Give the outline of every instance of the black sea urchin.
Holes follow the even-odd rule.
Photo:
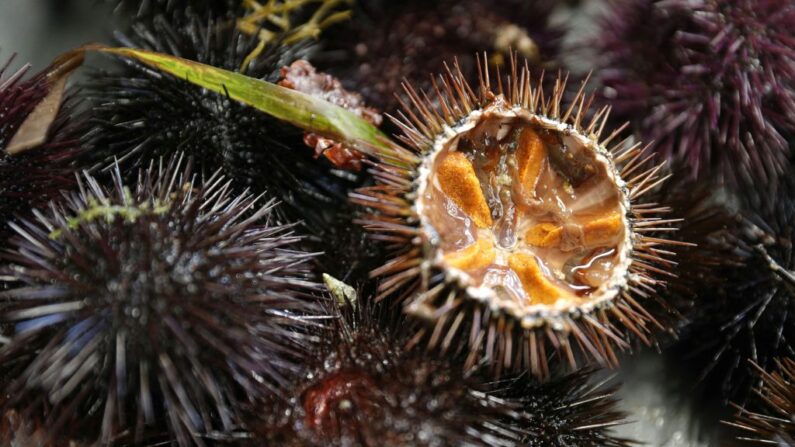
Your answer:
[[[795,26],[795,7],[790,0],[631,0],[615,2],[609,16],[604,20],[600,48],[602,95],[619,119],[631,119],[640,138],[653,142],[650,149],[666,158],[683,161],[685,169],[694,177],[717,171],[732,182],[767,182],[783,171],[789,150],[786,138],[795,131],[795,38],[792,31]]]
[[[643,167],[650,160],[640,155],[639,145],[618,144],[608,148],[618,131],[601,138],[608,109],[600,110],[587,125],[582,120],[590,101],[580,93],[570,107],[560,104],[565,82],[558,81],[551,97],[546,99],[542,88],[533,88],[527,66],[519,70],[515,62],[506,89],[493,92],[487,72],[481,75],[479,93],[475,93],[458,70],[449,73],[437,87],[434,102],[405,87],[413,105],[399,123],[412,150],[398,150],[381,158],[376,175],[381,184],[354,193],[352,200],[376,211],[361,223],[395,248],[394,258],[372,273],[382,278],[380,298],[396,294],[408,313],[431,323],[420,334],[428,344],[446,351],[469,350],[468,367],[488,360],[497,370],[529,368],[538,376],[547,376],[547,354],[557,350],[573,367],[579,353],[605,364],[617,364],[614,348],[627,349],[629,331],[648,343],[657,320],[646,308],[654,305],[653,288],[661,282],[653,276],[666,273],[667,240],[649,236],[648,232],[670,231],[674,221],[655,217],[668,210],[655,204],[638,203],[642,195],[662,182],[657,176],[663,166]]]
[[[795,445],[795,400],[795,360],[786,358],[776,362],[778,371],[769,373],[757,367],[763,384],[757,391],[758,397],[759,412],[751,411],[738,407],[738,412],[734,421],[727,424],[747,432],[738,439],[752,443],[769,445],[786,446]]]
[[[465,376],[453,360],[439,357],[425,350],[403,348],[411,334],[401,319],[390,318],[383,308],[367,304],[354,311],[346,306],[336,326],[319,337],[322,341],[303,379],[297,383],[289,405],[267,406],[264,422],[260,423],[257,435],[269,445],[308,446],[446,446],[450,445],[473,446],[625,446],[626,442],[611,435],[609,428],[622,421],[623,415],[614,408],[613,390],[588,384],[588,371],[581,371],[541,385],[525,375],[494,383],[480,382],[477,376]]]
[[[749,359],[767,370],[774,358],[795,356],[795,279],[792,272],[795,267],[792,242],[795,235],[795,181],[789,175],[782,177],[777,202],[760,207],[749,203],[740,204],[735,211],[710,213],[702,226],[703,233],[695,237],[698,231],[692,231],[686,223],[684,231],[693,235],[698,248],[681,256],[681,265],[676,269],[682,283],[692,285],[695,305],[686,314],[690,323],[682,330],[683,348],[687,349],[705,364],[703,377],[708,377],[708,385],[717,389],[724,399],[732,398],[741,402],[752,384],[752,378],[747,366]],[[704,281],[710,277],[718,279]]]
[[[202,444],[204,434],[238,428],[238,403],[280,390],[296,370],[305,339],[300,330],[319,309],[307,295],[316,287],[308,280],[311,255],[291,248],[298,240],[289,227],[260,224],[272,215],[273,201],[258,207],[258,198],[248,194],[232,195],[230,185],[218,173],[198,184],[176,158],[166,167],[149,167],[132,187],[126,187],[117,169],[113,175],[114,188],[106,190],[87,174],[78,192],[66,195],[62,204],[35,212],[35,221],[23,220],[13,226],[17,233],[13,248],[2,256],[8,264],[1,272],[16,284],[0,295],[0,319],[13,325],[11,338],[0,351],[5,380],[2,384],[3,410],[17,412],[26,419],[40,420],[52,438],[70,437],[107,444],[126,437],[141,443],[151,431],[168,430],[180,445]]]
[[[150,160],[183,149],[194,156],[199,169],[212,172],[219,167],[239,185],[267,189],[284,203],[284,207],[306,211],[309,215],[300,218],[310,220],[328,206],[318,206],[318,202],[327,204],[335,197],[344,198],[348,179],[333,174],[328,166],[314,160],[312,150],[303,147],[302,132],[227,98],[166,74],[152,70],[124,59],[125,68],[109,73],[99,73],[86,88],[85,96],[94,103],[92,125],[87,133],[90,149],[86,151],[84,164],[94,169],[110,166],[116,158],[123,167],[146,166]],[[131,37],[121,39],[125,45],[171,54],[230,70],[238,70],[246,56],[257,46],[257,40],[240,34],[232,22],[206,20],[194,14],[186,24],[173,25],[171,17],[158,15],[153,20],[134,23]],[[307,54],[306,45],[293,46],[273,46],[248,66],[247,75],[271,81],[279,79],[280,68]],[[262,166],[269,166],[268,175],[262,175]]]
[[[322,69],[340,78],[346,86],[364,95],[366,103],[392,114],[400,107],[394,95],[400,91],[401,82],[407,80],[421,90],[431,89],[428,74],[443,71],[445,62],[457,58],[465,75],[475,77],[477,68],[475,53],[486,51],[495,52],[494,62],[507,59],[511,48],[518,51],[536,67],[547,66],[555,59],[560,33],[549,25],[549,17],[555,2],[515,0],[411,0],[398,2],[387,0],[356,1],[352,18],[348,23],[323,37],[328,63],[319,65]]]

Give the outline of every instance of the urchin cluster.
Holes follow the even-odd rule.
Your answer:
[[[758,410],[753,411],[737,406],[737,413],[734,420],[726,423],[746,432],[737,438],[754,444],[791,445],[795,444],[795,421],[792,416],[795,412],[795,360],[787,358],[777,360],[776,371],[766,372],[757,366],[757,371],[761,378],[762,384],[757,391],[758,398],[756,403]]]
[[[686,315],[691,322],[682,331],[683,346],[690,348],[705,365],[702,376],[711,378],[708,383],[717,387],[724,399],[733,398],[742,402],[752,383],[752,375],[748,367],[748,359],[767,370],[775,358],[795,355],[795,278],[792,273],[795,266],[792,241],[795,236],[795,210],[793,203],[795,184],[789,177],[784,177],[776,203],[760,206],[748,202],[740,203],[735,211],[700,212],[706,220],[694,220],[685,226],[685,231],[691,234],[698,247],[692,251],[695,256],[683,255],[677,272],[681,282],[692,285],[694,305]],[[700,272],[704,272],[706,266],[715,280],[703,281],[704,276],[693,277]]]
[[[238,184],[268,190],[282,200],[286,209],[321,210],[318,202],[326,204],[345,195],[346,177],[334,175],[328,167],[314,160],[312,151],[302,145],[302,132],[228,98],[128,60],[121,60],[119,70],[97,73],[83,95],[95,105],[86,135],[89,148],[85,152],[83,165],[93,170],[109,167],[117,158],[123,168],[145,166],[154,159],[182,149],[195,157],[198,170],[211,172],[220,167]],[[229,70],[239,71],[245,58],[257,45],[257,39],[240,34],[232,22],[209,20],[199,15],[178,11],[134,23],[129,36],[121,38],[124,45],[175,55]],[[274,45],[247,67],[246,75],[274,82],[278,79],[280,68],[309,53],[305,44],[290,46]],[[260,175],[260,166],[270,166],[269,176]],[[311,220],[312,213],[301,218]]]
[[[613,436],[609,428],[622,423],[624,415],[615,409],[612,388],[590,384],[588,371],[580,371],[542,384],[524,375],[495,382],[483,381],[483,377],[465,375],[452,359],[437,356],[425,350],[406,347],[412,333],[406,330],[406,323],[384,307],[367,303],[358,303],[356,310],[347,305],[338,316],[336,327],[327,328],[303,377],[289,394],[290,401],[258,406],[255,412],[260,422],[255,423],[254,445],[263,441],[275,445],[318,446],[379,445],[392,446],[408,445],[429,446],[459,445],[476,446],[626,446],[628,441]]]
[[[49,75],[58,67],[53,67],[25,78],[30,67],[26,66],[8,74],[14,58],[10,58],[0,69],[0,221],[4,222],[0,234],[6,234],[5,222],[11,219],[15,214],[26,212],[31,205],[44,204],[58,193],[59,189],[73,184],[72,177],[64,170],[64,162],[71,157],[77,143],[76,135],[71,133],[68,116],[73,107],[66,105],[50,127],[47,139],[42,145],[28,150],[20,154],[12,155],[7,152],[8,146],[24,121],[46,96],[53,81]]]
[[[663,328],[655,315],[666,315],[666,305],[657,301],[655,292],[673,263],[665,246],[675,243],[657,235],[674,230],[676,220],[661,217],[668,208],[652,203],[641,203],[642,196],[665,180],[657,176],[663,168],[641,155],[640,144],[612,143],[621,129],[602,137],[608,110],[600,109],[588,123],[583,120],[590,102],[581,92],[569,106],[560,103],[566,83],[559,79],[550,98],[532,83],[529,69],[514,60],[511,77],[493,90],[487,71],[481,72],[479,87],[470,87],[457,67],[435,84],[435,100],[406,87],[411,103],[398,123],[409,149],[397,148],[379,157],[376,186],[365,188],[353,195],[354,201],[375,211],[360,223],[394,248],[392,259],[371,273],[381,278],[379,298],[403,302],[408,313],[429,323],[418,334],[429,346],[448,352],[465,352],[469,368],[487,362],[497,371],[528,368],[539,377],[548,376],[548,356],[556,354],[573,367],[581,357],[610,365],[617,364],[616,350],[629,350],[631,334],[649,344],[656,328]]]
[[[122,60],[112,72],[97,72],[81,94],[92,105],[80,165],[93,171],[105,169],[118,160],[123,172],[130,172],[154,159],[184,150],[194,157],[197,170],[209,174],[220,166],[238,190],[248,187],[257,192],[267,191],[282,202],[278,212],[285,221],[303,223],[312,250],[328,252],[335,260],[320,258],[326,272],[342,277],[350,270],[365,270],[362,254],[372,252],[358,228],[349,224],[352,210],[347,201],[347,192],[361,183],[359,176],[338,169],[325,159],[316,159],[313,149],[305,146],[302,131],[224,96],[128,60]],[[121,38],[124,45],[175,55],[233,71],[239,71],[247,57],[259,44],[258,38],[245,35],[235,27],[235,22],[223,19],[215,20],[178,9],[169,15],[161,14],[135,22],[127,37]],[[245,75],[275,82],[280,78],[280,69],[314,52],[304,41],[289,45],[274,42],[248,64]],[[347,250],[352,245],[362,248],[358,250]],[[262,167],[267,167],[267,175],[263,175]],[[352,276],[367,276],[364,272]]]
[[[795,7],[787,0],[706,0],[688,1],[632,0],[614,3],[611,12],[603,21],[599,58],[603,97],[621,119],[635,119],[634,128],[642,139],[654,142],[651,147],[654,152],[683,163],[683,169],[695,178],[715,171],[734,183],[768,182],[775,179],[784,169],[789,151],[787,137],[795,132],[795,50],[792,44],[792,29],[795,24]]]
[[[204,444],[202,439],[215,431],[224,432],[239,428],[239,404],[279,390],[297,370],[306,340],[303,330],[320,311],[310,295],[315,289],[308,266],[312,255],[293,248],[299,239],[289,226],[269,225],[274,202],[258,205],[259,196],[232,194],[230,184],[218,173],[199,183],[178,157],[165,165],[152,165],[132,184],[126,184],[115,169],[112,188],[105,188],[87,174],[77,192],[66,194],[61,203],[34,212],[36,220],[22,220],[12,225],[18,234],[4,255],[2,273],[13,285],[1,295],[0,319],[12,325],[12,334],[0,351],[4,379],[1,385],[3,413],[16,412],[26,420],[41,421],[40,427],[52,442],[71,438],[105,444],[124,441],[139,443],[164,433],[180,445]]]
[[[554,2],[505,0],[489,1],[475,0],[455,1],[445,0],[392,2],[387,0],[356,2],[351,21],[324,37],[323,42],[328,54],[328,64],[320,67],[341,78],[346,86],[361,93],[369,104],[391,114],[400,107],[394,95],[400,92],[401,83],[406,80],[423,90],[432,88],[427,74],[443,71],[445,62],[456,58],[467,76],[477,75],[476,53],[487,51],[495,53],[495,63],[508,59],[510,48],[518,51],[532,62],[534,68],[548,66],[554,59],[561,32],[552,28],[548,21]]]

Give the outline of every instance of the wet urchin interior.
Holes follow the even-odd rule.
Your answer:
[[[256,406],[254,413],[257,417],[252,445],[321,446],[400,446],[404,445],[433,446],[463,445],[470,446],[624,446],[630,443],[614,436],[610,428],[623,422],[624,415],[615,409],[614,388],[591,382],[590,371],[584,370],[541,384],[526,374],[491,383],[476,375],[466,376],[453,359],[438,356],[426,350],[406,347],[412,333],[406,330],[407,322],[393,312],[371,302],[347,304],[340,309],[335,325],[325,329],[302,379],[296,382],[288,400]]]
[[[2,273],[13,285],[1,295],[0,319],[11,325],[11,333],[0,350],[2,403],[3,414],[17,414],[25,421],[35,421],[52,444],[71,438],[91,443],[144,443],[161,434],[178,445],[203,445],[205,437],[216,431],[225,432],[239,428],[240,403],[280,391],[299,368],[306,341],[305,328],[322,311],[311,297],[316,288],[309,269],[311,254],[295,249],[298,239],[290,226],[270,225],[274,205],[249,194],[233,195],[229,182],[218,174],[196,182],[189,166],[176,159],[141,171],[136,182],[126,183],[115,170],[112,188],[104,188],[88,174],[79,184],[79,191],[67,194],[61,202],[35,212],[35,219],[16,222],[13,248],[4,252]]]
[[[404,112],[401,125],[408,149],[397,148],[380,158],[379,185],[359,190],[353,200],[375,211],[360,222],[394,249],[392,258],[372,274],[381,278],[379,299],[402,301],[408,313],[428,323],[418,334],[428,346],[447,352],[466,352],[468,368],[488,362],[496,371],[527,368],[540,377],[548,376],[548,356],[554,355],[573,366],[581,359],[595,360],[603,364],[617,364],[617,351],[630,349],[630,333],[648,344],[666,313],[665,304],[657,301],[654,289],[663,282],[671,263],[666,245],[672,242],[656,235],[672,230],[676,220],[659,217],[668,210],[654,203],[642,204],[641,197],[663,181],[657,176],[663,166],[646,165],[651,159],[640,155],[640,144],[612,143],[620,129],[603,138],[607,109],[599,110],[589,122],[583,121],[589,101],[581,93],[570,106],[561,104],[565,83],[559,80],[550,98],[531,82],[529,70],[514,60],[512,76],[493,91],[487,71],[481,74],[479,87],[470,87],[459,70],[450,74],[437,86],[435,99],[426,101],[411,87],[406,88],[414,106]]]
[[[389,113],[394,113],[400,106],[394,94],[400,93],[402,83],[406,80],[422,90],[429,90],[431,86],[428,74],[443,72],[445,63],[457,58],[463,72],[469,77],[476,76],[477,68],[475,55],[484,51],[494,52],[492,62],[498,64],[507,60],[511,49],[516,50],[530,61],[534,68],[553,68],[562,32],[548,22],[554,3],[549,1],[499,0],[494,1],[472,0],[410,0],[406,1],[372,0],[355,2],[350,21],[323,36],[322,69],[327,70],[340,78],[346,86],[363,94],[368,103]]]
[[[795,130],[795,53],[792,43],[792,29],[795,24],[795,5],[786,0],[700,0],[694,1],[630,0],[611,2],[611,10],[602,21],[597,76],[602,82],[601,95],[621,120],[633,120],[633,128],[641,139],[652,142],[651,149],[665,158],[683,161],[683,173],[693,178],[707,178],[718,174],[733,183],[752,184],[757,187],[770,181],[783,172],[789,151],[787,140]]]

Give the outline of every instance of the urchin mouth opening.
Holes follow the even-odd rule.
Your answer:
[[[486,108],[474,112],[454,128],[449,128],[435,140],[433,150],[424,157],[417,179],[417,197],[414,210],[420,218],[425,254],[428,264],[443,271],[445,280],[465,289],[467,297],[485,303],[492,309],[513,315],[528,327],[541,325],[556,317],[589,312],[614,300],[628,282],[632,245],[628,193],[606,149],[567,125],[508,105],[501,97]]]

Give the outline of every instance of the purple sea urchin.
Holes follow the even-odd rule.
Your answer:
[[[257,206],[258,198],[249,194],[233,195],[229,184],[218,173],[199,184],[176,158],[166,166],[149,167],[130,188],[115,170],[112,189],[105,189],[87,174],[78,192],[66,195],[62,204],[35,212],[35,221],[23,220],[13,225],[17,233],[13,248],[4,253],[3,275],[14,283],[1,295],[0,320],[13,325],[12,335],[0,351],[0,359],[5,379],[2,384],[2,409],[41,421],[46,434],[56,440],[66,436],[107,445],[122,437],[141,442],[151,431],[168,430],[179,445],[203,444],[203,437],[214,430],[225,431],[238,428],[239,402],[279,392],[296,370],[305,342],[302,330],[320,310],[308,295],[316,289],[309,277],[308,263],[312,255],[290,248],[300,240],[289,227],[267,225],[274,203]]]
[[[608,111],[602,108],[589,123],[583,122],[589,100],[580,93],[569,107],[560,103],[566,82],[558,81],[550,99],[532,85],[527,65],[520,69],[514,59],[512,76],[493,92],[488,73],[482,73],[477,94],[457,68],[435,84],[436,96],[434,101],[407,86],[406,91],[412,103],[398,123],[411,150],[399,149],[380,158],[375,175],[380,184],[359,190],[352,200],[375,211],[360,222],[394,249],[394,258],[372,273],[381,279],[379,299],[392,296],[405,303],[405,311],[430,323],[417,336],[433,348],[468,352],[468,368],[489,361],[496,370],[528,368],[540,378],[548,374],[547,355],[555,351],[574,367],[580,355],[611,366],[617,363],[616,349],[629,349],[628,335],[632,333],[648,344],[657,321],[647,307],[657,306],[652,290],[662,282],[654,276],[668,275],[667,240],[648,234],[671,231],[676,220],[656,217],[668,209],[659,205],[638,203],[642,195],[663,182],[657,175],[663,166],[645,166],[651,158],[640,155],[640,144],[610,143],[620,131],[601,137]]]
[[[795,421],[793,417],[795,413],[795,361],[790,358],[786,358],[777,361],[777,372],[766,372],[757,366],[756,368],[761,377],[762,385],[757,391],[760,408],[759,412],[751,411],[738,407],[735,420],[727,423],[747,433],[738,438],[756,444],[776,445],[782,446],[795,444]]]
[[[686,170],[694,177],[716,172],[732,182],[770,182],[784,170],[789,150],[786,137],[795,131],[795,41],[791,30],[795,27],[795,6],[789,0],[632,0],[614,3],[609,16],[604,20],[600,48],[602,95],[619,119],[632,119],[635,131],[644,140],[653,141],[650,149],[668,159],[682,161]]]
[[[0,67],[0,226],[0,235],[6,235],[5,222],[9,220],[16,214],[26,212],[30,207],[43,204],[56,195],[59,189],[73,184],[73,177],[65,169],[65,161],[71,157],[77,144],[77,139],[69,124],[69,105],[48,105],[59,113],[51,124],[44,129],[45,137],[41,144],[26,142],[22,146],[36,146],[15,154],[9,154],[9,149],[16,153],[20,147],[14,138],[26,119],[44,99],[55,83],[66,82],[57,71],[61,69],[57,64],[41,72],[25,78],[30,67],[26,66],[6,76],[13,60],[12,58]],[[18,149],[9,148],[13,143]],[[39,123],[40,126],[48,123]]]
[[[463,445],[470,446],[596,446],[618,447],[630,444],[612,435],[609,428],[622,422],[623,415],[614,408],[613,389],[590,385],[588,371],[581,371],[541,385],[525,375],[497,382],[482,382],[479,376],[465,376],[454,360],[439,357],[424,350],[403,348],[410,335],[401,319],[392,317],[383,307],[359,304],[356,310],[344,308],[336,326],[318,337],[323,340],[306,372],[304,379],[297,383],[288,405],[264,406],[267,413],[255,436],[254,446],[263,440],[269,445],[306,446],[397,446],[406,445],[429,446]]]

